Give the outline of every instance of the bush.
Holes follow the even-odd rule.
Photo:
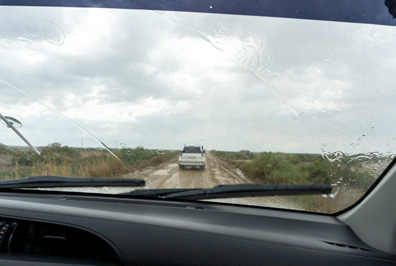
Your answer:
[[[0,143],[0,154],[10,154],[11,151],[10,150],[6,145]]]
[[[307,171],[309,175],[309,179],[312,183],[319,184],[330,184],[330,175],[328,172],[328,168],[324,162],[323,160],[317,160],[317,158],[314,162],[304,166],[302,168]]]
[[[309,173],[301,167],[290,162],[283,154],[277,153],[261,153],[256,156],[250,161],[244,162],[242,166],[242,170],[249,176],[257,178],[262,179],[264,183],[273,184],[304,184],[309,183]]]
[[[91,163],[87,163],[85,166],[87,169],[89,178],[90,177],[114,177],[121,176],[129,171],[121,162],[114,157],[105,155],[106,156],[100,156],[92,155],[100,158],[89,158],[89,156],[87,162],[91,161]]]
[[[350,159],[354,156],[348,156],[340,157],[341,159],[337,161],[324,160],[320,155],[308,154],[289,154],[265,152],[257,155],[250,161],[245,161],[241,167],[244,173],[248,176],[261,179],[264,183],[279,184],[303,184],[307,183],[314,184],[341,184],[360,187],[366,189],[375,181],[368,171],[361,167],[361,163]]]
[[[120,151],[120,157],[126,162],[131,165],[136,164],[143,160],[149,160],[155,156],[157,155],[154,151],[145,149],[142,147],[138,147],[134,149],[128,148],[122,148]]]
[[[155,165],[156,166],[166,161],[166,158],[163,156],[154,156],[150,161],[151,165]]]
[[[22,153],[17,153],[13,159],[13,163],[23,166],[33,166],[34,163],[55,163],[56,165],[60,165],[64,163],[70,163],[81,158],[81,152],[77,149],[66,146],[61,147],[63,146],[52,144],[40,150],[41,154],[42,155],[38,155],[31,151],[29,151]]]

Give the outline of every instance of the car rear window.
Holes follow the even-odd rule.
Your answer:
[[[184,147],[183,152],[184,153],[201,153],[200,147],[192,146],[187,146],[189,147]]]

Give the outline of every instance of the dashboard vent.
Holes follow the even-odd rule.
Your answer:
[[[14,231],[10,237],[8,247],[6,253],[12,253],[27,254],[31,255],[71,257],[80,258],[93,258],[112,261],[116,258],[114,250],[110,247],[108,243],[99,237],[89,232],[75,228],[61,225],[45,223],[22,221],[17,221]]]
[[[323,241],[323,242],[334,246],[346,248],[350,249],[366,251],[371,252],[373,251],[368,249],[355,246],[344,244],[331,242]]]

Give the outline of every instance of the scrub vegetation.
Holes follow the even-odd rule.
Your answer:
[[[378,162],[379,158],[362,159],[355,159],[359,156],[340,156],[332,162],[319,154],[299,154],[277,153],[266,152],[258,153],[254,153],[247,151],[232,152],[212,151],[214,155],[240,168],[245,175],[267,184],[328,184],[328,185],[340,183],[356,186],[366,189],[373,183],[374,179],[370,172],[362,166],[369,161]]]
[[[15,179],[29,176],[52,175],[80,177],[119,177],[136,169],[140,169],[144,167],[156,166],[176,156],[178,152],[170,151],[162,151],[146,149],[142,147],[133,148],[124,148],[112,151],[118,156],[118,159],[105,150],[99,149],[82,149],[63,146],[58,143],[54,143],[43,148],[40,148],[41,155],[39,156],[31,151],[24,151],[16,149],[10,149],[3,145],[0,146],[0,155],[4,158],[2,162],[2,171],[0,171],[0,179]]]
[[[369,155],[355,154],[357,155],[348,155],[340,153],[330,154],[323,156],[319,154],[301,154],[279,153],[264,152],[260,153],[254,153],[247,151],[234,152],[212,151],[212,154],[232,165],[240,169],[244,175],[254,180],[258,183],[269,184],[326,184],[332,186],[333,194],[326,197],[315,195],[289,196],[284,198],[303,206],[303,210],[327,213],[332,213],[345,208],[356,202],[373,183],[379,175],[392,160],[388,157],[380,157],[373,154]],[[337,194],[345,194],[341,197]]]

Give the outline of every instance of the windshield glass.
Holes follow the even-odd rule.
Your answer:
[[[313,195],[214,199],[210,201],[331,213],[345,209],[361,197],[391,162],[396,151],[396,97],[394,68],[396,61],[396,29],[388,26],[296,19],[165,11],[71,8],[0,7],[0,115],[0,179],[20,179],[28,176],[117,177],[144,179],[147,183],[144,189],[209,188],[219,185],[246,184],[326,184],[332,186],[332,195]],[[101,189],[100,193],[122,193],[127,189]]]

